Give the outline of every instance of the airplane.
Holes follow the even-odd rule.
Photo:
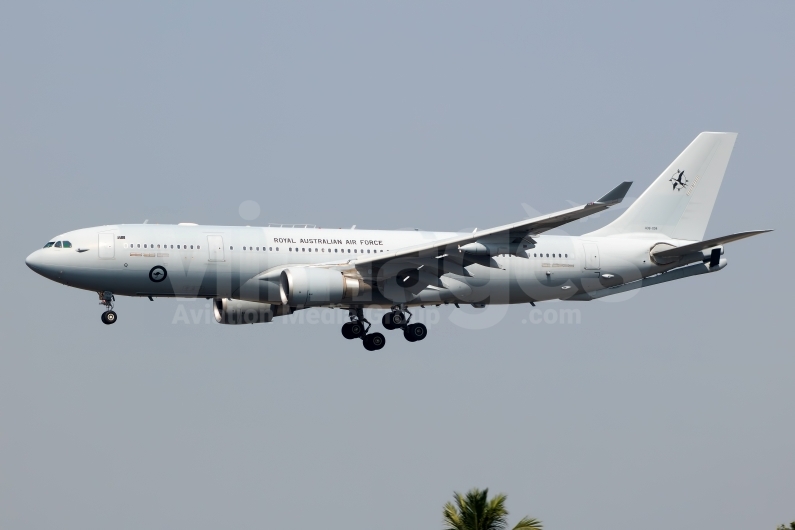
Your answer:
[[[379,350],[385,346],[385,335],[373,331],[363,312],[365,308],[387,309],[381,321],[385,330],[401,330],[409,343],[423,340],[427,335],[426,325],[412,321],[411,307],[464,303],[480,309],[489,304],[533,304],[548,300],[586,301],[693,276],[720,271],[725,267],[724,244],[770,231],[755,230],[702,240],[737,136],[733,133],[702,132],[642,194],[613,223],[581,236],[555,236],[544,232],[610,208],[623,200],[632,183],[625,181],[595,201],[560,211],[472,233],[343,229],[323,229],[310,225],[233,226],[122,224],[81,229],[60,234],[25,259],[29,268],[46,278],[68,286],[98,292],[104,324],[116,323],[115,296],[158,297],[199,297],[212,299],[215,321],[224,324],[266,323],[301,309],[317,307],[347,309],[349,321],[341,327],[345,339],[360,339],[367,350]]]

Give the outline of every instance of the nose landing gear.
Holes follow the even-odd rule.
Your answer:
[[[423,340],[427,335],[427,330],[426,326],[420,323],[413,324],[409,324],[412,315],[406,307],[394,306],[391,311],[383,315],[382,320],[382,324],[387,330],[402,329],[404,338],[410,342]]]
[[[115,323],[117,319],[117,314],[113,310],[113,302],[115,301],[115,297],[113,295],[110,291],[105,291],[99,294],[100,304],[106,306],[106,311],[102,313],[101,320],[104,324],[109,325]]]
[[[385,337],[380,333],[375,333],[369,334],[368,332],[371,325],[364,317],[362,308],[352,308],[348,310],[351,321],[343,325],[341,330],[343,335],[346,339],[353,339],[358,338],[362,339],[364,347],[369,351],[374,351],[382,349],[385,344]]]

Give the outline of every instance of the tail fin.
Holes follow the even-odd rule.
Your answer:
[[[608,225],[587,235],[596,236],[609,236],[621,234],[654,233],[677,239],[697,241],[702,240],[736,139],[737,133],[702,132],[620,217]]]

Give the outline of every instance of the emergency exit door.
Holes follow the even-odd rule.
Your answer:
[[[207,235],[209,254],[209,262],[221,262],[225,261],[224,257],[223,240],[222,236],[218,235]]]
[[[115,255],[115,236],[113,232],[98,233],[98,243],[99,259],[114,259]]]
[[[592,242],[584,242],[583,245],[585,253],[585,270],[596,270],[600,269],[600,259],[598,245]]]

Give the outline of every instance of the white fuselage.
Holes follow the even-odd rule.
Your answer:
[[[263,273],[291,266],[327,263],[354,264],[360,259],[457,235],[445,232],[177,225],[144,225],[113,225],[76,230],[53,238],[52,242],[69,241],[71,248],[43,248],[30,255],[26,262],[39,274],[63,284],[82,289],[132,296],[231,298],[259,302],[282,303],[279,292],[278,275],[263,279]],[[465,266],[461,274],[443,273],[437,285],[430,285],[405,303],[412,305],[452,302],[505,304],[570,298],[577,293],[590,292],[657,274],[678,265],[658,266],[649,259],[649,250],[657,243],[669,240],[663,235],[640,234],[636,237],[580,237],[541,235],[512,255],[500,254]],[[354,301],[358,307],[391,306],[392,302],[373,289]]]

